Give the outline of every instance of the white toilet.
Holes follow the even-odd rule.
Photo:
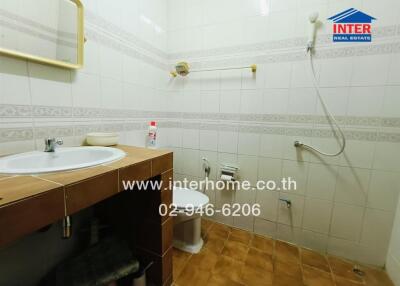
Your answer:
[[[189,206],[193,206],[196,211],[203,208],[209,203],[209,198],[201,192],[190,189],[174,187],[173,192],[173,204],[178,208],[178,213],[174,220],[174,236],[173,243],[174,247],[186,252],[193,253],[199,253],[203,245],[203,240],[201,236],[201,215],[195,212],[192,216],[183,211]]]

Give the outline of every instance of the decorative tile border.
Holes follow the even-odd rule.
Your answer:
[[[65,137],[69,137],[74,135],[74,130],[73,126],[41,126],[39,127],[35,127],[33,128],[34,132],[34,137],[35,139],[39,139],[51,137],[55,136],[56,137],[61,137],[61,138]]]
[[[275,41],[262,42],[254,44],[247,44],[207,50],[190,51],[182,53],[167,53],[152,45],[88,10],[86,10],[87,31],[86,32],[87,36],[100,43],[121,51],[127,55],[137,58],[163,69],[167,69],[167,63],[177,59],[187,58],[208,58],[212,57],[229,56],[239,57],[239,59],[231,59],[227,61],[195,61],[191,64],[195,67],[200,64],[205,67],[217,66],[228,63],[233,64],[236,62],[262,62],[266,63],[271,62],[292,61],[301,60],[305,57],[302,51],[307,40],[305,37],[292,38]],[[52,28],[31,20],[12,13],[8,11],[0,9],[0,15],[3,16],[2,24],[25,33],[34,34],[46,40],[73,47],[76,45],[60,39],[59,37],[72,40],[75,39],[75,35],[71,33],[56,30]],[[352,56],[360,56],[372,54],[391,53],[390,44],[361,46],[345,48],[341,46],[322,51],[331,45],[331,35],[325,34],[319,36],[318,43],[320,50],[317,56],[321,58],[330,58]],[[378,40],[386,40],[400,35],[400,25],[385,26],[374,28],[374,38]],[[301,49],[301,52],[292,51],[271,55],[263,55],[251,57],[245,55],[257,53],[270,53],[281,49],[291,50]],[[392,52],[400,52],[400,47],[399,43],[395,43]],[[33,30],[34,28],[42,32]],[[22,23],[25,27],[20,26]]]
[[[38,22],[34,21],[33,20],[11,12],[3,9],[0,9],[0,16],[16,22],[16,23],[20,23],[30,27],[35,28],[42,31],[43,32],[51,34],[54,36],[68,38],[74,40],[76,39],[76,35],[73,33],[58,30]]]
[[[19,22],[14,23],[6,20],[4,19],[0,19],[0,23],[2,27],[5,27],[14,31],[17,31],[26,35],[29,35],[30,37],[34,37],[53,43],[57,45],[61,45],[65,47],[72,48],[76,49],[77,45],[77,41],[74,39],[77,37],[67,40],[61,39],[56,35],[50,35],[43,33],[22,25],[21,26]]]
[[[74,135],[77,136],[84,136],[88,133],[93,132],[101,132],[102,130],[102,125],[98,124],[93,124],[91,125],[77,125],[73,127],[74,129]]]
[[[226,59],[221,59],[205,58],[203,59],[190,61],[191,66],[194,68],[215,68],[227,66],[244,65],[249,65],[254,63],[261,64],[303,61],[307,59],[307,54],[303,51],[283,51],[276,53],[271,53],[252,55],[242,55]],[[394,42],[390,43],[374,44],[365,46],[339,47],[324,48],[319,50],[314,54],[317,59],[327,59],[374,55],[382,55],[400,52],[400,42]],[[170,62],[169,67],[173,68],[176,62]]]
[[[32,117],[32,106],[28,105],[10,105],[2,104],[4,105],[0,105],[0,118],[21,118]]]
[[[270,126],[261,124],[255,125],[250,125],[244,124],[240,125],[230,124],[224,124],[189,122],[166,121],[159,125],[164,128],[174,128],[193,129],[236,132],[243,133],[270,134],[285,136],[294,136],[318,138],[330,138],[334,137],[334,132],[325,128],[317,128],[309,127],[311,128],[284,126]],[[345,128],[344,131],[345,135],[348,140],[371,141],[387,142],[400,143],[400,133],[394,132],[382,132],[366,130],[349,129]]]
[[[233,123],[248,123],[256,124],[260,123],[281,124],[304,124],[329,125],[329,122],[325,116],[319,115],[276,114],[248,114],[226,113],[208,113],[176,112],[144,111],[137,110],[117,109],[87,108],[78,107],[78,108],[55,106],[44,106],[12,105],[0,104],[0,118],[18,119],[23,118],[64,118],[85,119],[89,118],[98,119],[105,118],[109,119],[116,118],[124,120],[129,119],[145,119],[150,118],[159,119],[182,120],[191,121],[189,120],[215,121]],[[400,118],[372,117],[340,116],[336,116],[337,121],[344,126],[375,128],[379,127],[392,128],[400,128]]]
[[[99,122],[89,125],[71,125],[55,126],[57,125],[49,126],[42,126],[30,128],[0,128],[0,143],[23,141],[42,139],[51,136],[62,137],[83,136],[90,132],[119,132],[140,130],[144,130],[148,123],[143,121],[141,122],[126,122],[104,123]]]
[[[193,128],[203,130],[222,130],[242,132],[250,132],[291,136],[300,136],[328,138],[333,136],[332,131],[324,129],[296,128],[288,125],[303,124],[324,125],[328,123],[324,116],[280,114],[232,114],[143,111],[131,110],[120,110],[93,108],[81,108],[46,106],[12,105],[0,105],[0,118],[16,119],[21,118],[56,118],[85,119],[90,118],[97,119],[110,118],[121,119],[121,122],[84,125],[25,128],[0,129],[0,142],[28,140],[45,137],[49,135],[60,136],[79,136],[91,131],[107,131],[120,132],[144,129],[149,118],[159,119],[160,127],[167,128]],[[303,50],[295,51],[303,47],[305,38],[295,38],[286,40],[212,50],[202,52],[204,57],[235,55],[236,58],[217,60],[201,60],[190,64],[207,67],[249,63],[265,63],[295,61],[304,60],[306,56]],[[141,40],[129,33],[89,12],[86,34],[89,39],[155,66],[167,70],[169,65],[167,63],[174,55],[169,55]],[[368,45],[348,47],[340,46],[329,48],[323,47],[326,36],[321,37],[320,44],[321,48],[316,55],[319,58],[331,58],[396,53],[400,52],[400,42],[390,42]],[[379,127],[400,128],[400,118],[358,117],[339,116],[338,121],[345,126],[375,128]],[[356,140],[400,142],[400,134],[393,132],[384,132],[352,130],[345,130],[348,137]],[[400,26],[380,27],[377,31],[377,38],[386,39],[400,35]],[[292,49],[292,51],[285,51],[273,52],[279,49]],[[259,55],[248,56],[248,52]],[[140,121],[129,121],[133,119]]]
[[[88,39],[96,41],[105,46],[107,46],[119,51],[129,56],[134,57],[166,70],[167,68],[166,64],[167,54],[149,44],[130,33],[127,32],[113,24],[106,21],[100,17],[95,15],[89,11],[86,11],[86,15],[87,25],[85,27],[85,35]],[[59,45],[65,46],[71,48],[76,48],[77,44],[75,34],[63,31],[59,31],[53,28],[19,15],[0,9],[0,25],[27,35],[36,37],[43,40]],[[145,54],[150,52],[153,55],[151,56]]]
[[[196,50],[179,53],[172,53],[168,54],[168,60],[186,59],[195,58],[202,58],[224,56],[234,56],[238,54],[243,54],[265,52],[283,49],[304,49],[308,39],[305,37],[296,37],[298,38],[293,38],[274,41],[261,42],[254,44],[247,44],[227,47],[204,50]],[[385,39],[394,37],[400,33],[400,25],[393,25],[389,26],[385,26],[374,28],[374,39]],[[324,48],[332,43],[332,35],[328,34],[318,35],[318,48]]]
[[[98,123],[90,125],[43,126],[31,128],[0,128],[0,143],[19,141],[24,141],[45,138],[51,136],[63,137],[82,136],[90,132],[102,131],[105,132],[126,132],[138,130],[145,130],[147,125],[147,121],[124,121],[126,122],[103,123]],[[240,124],[193,122],[185,122],[173,120],[159,122],[159,128],[176,128],[220,131],[246,133],[269,134],[294,137],[293,136],[317,138],[331,138],[335,135],[333,131],[325,128],[282,126],[270,126],[263,124]],[[348,140],[369,141],[400,143],[400,132],[381,132],[369,130],[349,129],[345,127],[344,132]]]
[[[257,64],[281,62],[300,61],[307,59],[304,48],[307,38],[304,37],[292,38],[276,41],[265,42],[198,51],[192,51],[181,53],[166,53],[126,31],[87,10],[87,20],[90,25],[87,25],[87,37],[109,47],[124,53],[129,56],[140,59],[161,69],[167,70],[172,69],[177,59],[184,59],[188,60],[193,59],[190,63],[193,68],[209,68],[232,65],[259,63]],[[382,41],[366,45],[348,46],[338,45],[332,48],[331,41],[331,35],[327,34],[319,36],[317,58],[331,58],[385,54],[396,52],[400,52],[400,42],[396,42],[397,38],[400,34],[400,25],[376,27],[374,38]],[[217,59],[222,56],[226,59]]]
[[[377,141],[388,142],[400,142],[400,134],[398,133],[381,132],[377,134]]]
[[[151,53],[161,58],[167,59],[167,54],[163,51],[155,47],[131,33],[110,22],[90,11],[86,9],[85,16],[85,20],[93,26],[125,41],[130,43],[139,48],[143,50]]]
[[[164,70],[168,70],[165,60],[145,53],[132,46],[132,43],[120,40],[111,35],[107,35],[103,33],[97,29],[93,29],[92,27],[86,26],[85,31],[86,38],[90,41],[92,40],[97,42],[102,45],[110,48],[122,53],[127,56],[137,59]]]
[[[17,141],[22,141],[33,140],[34,137],[32,128],[2,128],[4,129],[0,129],[0,143],[10,142]]]
[[[60,117],[64,118],[68,118],[72,117],[72,109],[71,107],[67,107],[57,106],[58,107],[50,106],[32,106],[32,113],[33,117],[37,118],[46,117],[52,117],[56,118]]]
[[[103,109],[97,108],[84,108],[76,107],[72,109],[73,117],[76,118],[99,118],[103,117]]]

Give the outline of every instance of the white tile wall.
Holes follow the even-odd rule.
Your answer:
[[[305,202],[303,224],[303,228],[312,231],[323,234],[328,234],[329,232],[330,221],[332,212],[332,202],[330,201],[322,200],[318,199],[308,198]]]
[[[347,115],[352,116],[379,116],[381,112],[383,104],[384,92],[384,86],[379,86],[369,87],[363,86],[365,87],[353,87],[350,89],[350,93],[347,111]]]
[[[282,179],[282,161],[281,159],[277,159],[262,157],[259,158],[258,173],[258,180],[268,181],[271,180],[277,182]]]
[[[334,197],[335,202],[344,203],[355,205],[364,206],[366,201],[367,195],[367,190],[369,182],[370,174],[370,170],[366,169],[360,169],[348,167],[339,167],[336,188],[335,199]]]
[[[398,108],[395,107],[400,105],[400,104],[398,95],[400,91],[400,87],[398,86],[387,86],[385,90],[384,103],[383,102],[382,116],[389,117],[398,117],[400,116],[400,112]]]
[[[257,197],[256,202],[260,204],[261,208],[260,206],[261,212],[260,217],[269,221],[275,222],[277,221],[278,213],[278,207],[279,193],[274,191],[258,191],[257,193]]]
[[[386,262],[386,268],[390,276],[395,283],[395,285],[400,285],[400,212],[400,208],[398,208],[396,213],[395,220],[392,233],[391,240],[387,257]]]
[[[262,113],[271,114],[283,114],[287,112],[289,96],[289,89],[265,89],[264,92],[263,96]]]
[[[328,167],[324,165],[312,163],[309,168],[308,177],[307,192],[307,196],[311,198],[324,199],[330,201],[332,201],[334,197],[336,187],[338,167],[333,165]]]
[[[257,156],[259,154],[260,140],[260,136],[259,134],[251,133],[239,133],[238,142],[238,153],[240,154],[249,155],[253,155]],[[257,171],[256,174],[254,175],[257,175]]]
[[[388,172],[384,171],[374,170],[371,174],[371,178],[369,187],[368,198],[368,207],[375,209],[390,211],[395,211],[397,204],[400,189],[398,179],[398,174],[393,172]]]
[[[73,105],[77,107],[82,107],[101,108],[101,100],[98,99],[101,95],[100,78],[96,75],[81,73],[77,73],[73,78],[72,91]]]
[[[292,203],[292,207],[288,208],[285,202],[279,202],[278,213],[278,222],[285,225],[292,227],[300,227],[302,224],[303,215],[304,211],[304,196],[285,193],[280,193],[280,199],[290,200]]]
[[[218,132],[213,130],[200,130],[199,139],[200,137],[200,149],[203,150],[217,151],[218,143]]]
[[[232,153],[237,153],[238,141],[238,132],[234,131],[219,131],[218,134],[218,150],[219,152]]]
[[[291,71],[292,67],[291,63],[272,63],[274,64],[269,64],[266,66],[265,79],[265,87],[268,88],[287,88],[290,86],[291,76]]]
[[[67,70],[41,65],[34,63],[28,63],[28,67],[30,82],[30,91],[32,99],[32,104],[37,105],[62,106],[72,106],[71,83],[71,72]]]
[[[1,103],[14,104],[30,104],[31,100],[29,88],[28,68],[26,62],[20,61],[16,61],[12,59],[5,57],[0,58],[1,67],[0,86],[1,90],[0,101]]]
[[[240,91],[221,91],[220,94],[220,112],[223,113],[239,113],[240,109],[240,102],[241,98]]]
[[[307,247],[382,266],[388,242],[386,238],[381,240],[382,247],[374,251],[367,250],[375,236],[367,231],[379,223],[387,238],[390,233],[394,210],[397,204],[399,189],[396,178],[400,169],[400,157],[396,155],[399,143],[352,138],[348,140],[345,154],[334,158],[321,156],[293,148],[293,141],[299,140],[313,145],[327,152],[336,152],[340,146],[335,139],[309,136],[247,130],[235,131],[236,121],[231,120],[232,130],[200,130],[200,149],[227,153],[220,156],[223,162],[239,164],[241,178],[254,181],[256,172],[261,180],[278,180],[283,176],[291,176],[297,180],[298,190],[290,192],[277,191],[273,192],[257,191],[256,201],[262,206],[261,216],[253,220],[253,229],[255,233],[292,241]],[[225,66],[225,61],[235,63],[253,63],[252,59],[257,59],[257,51],[243,49],[238,52],[241,47],[253,48],[255,44],[308,35],[308,15],[313,11],[319,11],[323,24],[317,35],[330,34],[331,26],[325,19],[332,15],[350,7],[358,8],[378,18],[377,26],[400,24],[386,9],[395,9],[398,5],[396,1],[385,1],[383,9],[366,0],[332,1],[307,1],[293,0],[249,1],[245,3],[238,1],[189,1],[169,0],[169,32],[177,44],[169,52],[174,54],[174,60],[181,60],[180,51],[184,60],[192,60],[199,65],[217,61],[216,66]],[[193,81],[193,89],[211,91],[202,96],[201,112],[240,114],[266,114],[279,116],[298,115],[325,115],[312,86],[310,69],[307,60],[293,60],[289,59],[257,63],[258,69],[256,77],[246,70],[241,72],[229,71],[189,75],[184,82]],[[343,117],[399,117],[398,87],[400,75],[398,54],[383,53],[371,55],[324,58],[315,60],[315,67],[322,94],[332,114]],[[271,121],[268,126],[329,130],[329,126],[316,123],[312,120],[286,123],[282,118],[278,123]],[[396,127],[385,130],[376,125],[359,126],[349,123],[345,129],[371,132],[396,131]],[[278,198],[289,198],[293,201],[292,216]],[[231,223],[251,230],[250,220],[236,221]],[[268,55],[286,51],[275,46]],[[178,20],[178,16],[189,12],[195,15]],[[336,48],[329,41],[322,44],[326,48]],[[196,77],[202,77],[201,85],[195,86]],[[300,53],[304,52],[303,47],[293,49]],[[193,51],[203,52],[202,56],[192,54]],[[227,55],[223,54],[221,47],[226,47]],[[190,33],[191,44],[186,43]],[[228,4],[230,13],[225,12]],[[214,107],[205,107],[209,103]]]
[[[342,59],[338,58],[333,59],[329,59],[321,60],[321,67],[320,74],[319,83],[321,87],[334,87],[336,88],[342,86],[349,86],[351,80],[351,76],[353,67],[353,61],[345,58]],[[341,72],[336,72],[341,69]]]
[[[270,134],[261,134],[260,139],[260,156],[262,156],[272,158],[282,158],[283,150],[283,144],[284,136],[280,135]]]
[[[331,236],[355,242],[359,241],[361,232],[364,212],[364,208],[356,206],[341,204],[335,204],[334,207],[332,217],[331,232]]]

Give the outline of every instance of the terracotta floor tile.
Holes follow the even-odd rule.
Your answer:
[[[202,270],[198,268],[194,265],[191,265],[187,264],[181,273],[176,280],[176,284],[180,286],[184,286],[188,285],[195,286],[202,286],[207,285],[207,281],[208,281],[211,275],[211,272],[209,271]]]
[[[275,275],[284,276],[288,276],[293,277],[293,278],[302,280],[302,274],[301,265],[297,263],[287,263],[275,260],[274,265],[274,271]]]
[[[302,249],[301,252],[301,259],[302,263],[319,269],[328,272],[330,272],[330,268],[327,260],[325,256],[318,253],[317,252],[306,249]]]
[[[199,268],[203,270],[211,271],[214,267],[220,255],[207,248],[203,248],[201,252],[195,255],[191,256],[188,262],[189,264],[194,265]]]
[[[238,242],[242,243],[248,246],[252,238],[252,234],[246,231],[241,230],[237,229],[232,229],[228,239],[230,241]]]
[[[251,247],[252,247],[265,252],[271,255],[273,254],[274,244],[274,240],[269,238],[254,235],[251,241]]]
[[[282,275],[275,274],[274,276],[273,285],[276,286],[304,286],[302,278],[300,276],[300,279],[296,278],[290,276]]]
[[[303,265],[303,280],[305,285],[310,286],[334,286],[334,283],[332,279],[331,274],[306,265]]]
[[[201,233],[203,234],[207,234],[207,233],[210,229],[213,224],[213,222],[209,220],[207,220],[203,218],[201,220]]]
[[[251,267],[256,267],[266,271],[273,272],[273,263],[272,256],[266,253],[256,249],[252,248],[250,248],[245,261],[245,265]]]
[[[187,253],[177,249],[173,249],[173,277],[176,278],[177,278],[185,266],[191,256],[191,254]]]
[[[233,286],[271,286],[334,286],[394,286],[385,272],[379,269],[363,268],[366,274],[363,278],[353,272],[353,263],[336,257],[326,257],[310,250],[302,249],[287,243],[255,235],[245,231],[231,228],[222,224],[204,220],[202,224],[203,233],[207,233],[204,240],[204,247],[200,253],[194,255],[175,249],[173,251],[173,273],[176,286],[198,285]],[[331,268],[335,275],[328,272]]]
[[[362,278],[353,272],[353,270],[354,264],[350,262],[336,257],[330,256],[329,255],[328,260],[330,265],[333,273],[337,276],[339,276],[343,278],[357,282],[363,282],[363,278]]]
[[[281,241],[276,241],[275,246],[275,256],[278,261],[280,261],[290,263],[300,263],[299,251],[298,247],[295,246]]]
[[[225,225],[217,223],[214,223],[210,228],[208,232],[208,236],[211,237],[223,239],[227,239],[231,231],[231,228]]]
[[[258,268],[248,267],[250,266],[244,266],[243,270],[242,271],[242,280],[245,285],[250,286],[260,286],[264,285],[266,286],[273,285],[273,278],[274,276],[272,272],[265,271]]]
[[[334,277],[336,284],[336,286],[360,286],[365,285],[365,284],[361,282],[357,282],[345,279],[341,277],[337,276]]]
[[[222,255],[224,255],[236,260],[243,262],[246,258],[249,249],[248,246],[238,242],[233,242],[228,240],[226,242],[222,252]]]
[[[243,284],[239,283],[228,278],[222,275],[217,274],[213,274],[206,284],[208,286],[243,286]]]
[[[393,282],[391,280],[385,271],[378,269],[367,268],[363,269],[365,271],[365,275],[364,279],[366,283],[367,286],[394,286]]]
[[[222,255],[223,256],[220,256],[212,272],[214,274],[228,278],[236,282],[242,283],[241,276],[241,274],[244,263]]]
[[[204,248],[207,248],[211,250],[216,253],[221,253],[224,247],[226,240],[219,237],[211,236],[212,237],[208,236],[204,239]]]

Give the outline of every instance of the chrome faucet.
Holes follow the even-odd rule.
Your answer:
[[[46,138],[45,141],[45,148],[44,152],[55,152],[55,149],[57,145],[63,145],[63,140],[54,138]]]

